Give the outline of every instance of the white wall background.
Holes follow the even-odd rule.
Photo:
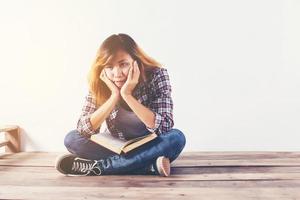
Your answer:
[[[98,48],[104,39],[113,33],[126,33],[132,36],[147,53],[162,63],[169,71],[173,91],[175,127],[183,131],[187,139],[185,151],[242,151],[246,150],[267,151],[300,151],[300,38],[300,1],[264,0],[243,1],[239,0],[187,1],[161,0],[141,1],[137,0],[117,1],[109,0],[105,1],[45,0],[41,1],[35,0],[0,0],[0,6],[0,87],[1,91],[0,110],[0,124],[16,124],[22,127],[22,150],[27,151],[35,150],[46,151],[64,151],[63,140],[66,133],[75,128],[88,87],[86,76]]]

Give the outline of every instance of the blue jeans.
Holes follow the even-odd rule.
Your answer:
[[[137,174],[142,173],[148,167],[155,162],[156,158],[160,156],[164,156],[169,158],[172,163],[179,155],[183,149],[185,145],[186,141],[184,134],[180,130],[176,129],[172,129],[169,131],[160,135],[153,140],[125,154],[122,153],[121,155],[115,153],[99,145],[92,141],[87,137],[80,135],[76,129],[70,132],[65,136],[64,143],[68,151],[82,158],[94,160],[97,160],[101,165],[105,167],[106,174]]]

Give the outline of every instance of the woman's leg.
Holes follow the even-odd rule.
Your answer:
[[[154,163],[156,159],[160,156],[164,156],[169,158],[171,162],[175,160],[179,155],[183,149],[185,145],[186,141],[184,134],[180,130],[176,129],[171,129],[171,130],[158,136],[158,137],[151,141],[131,151],[126,154],[117,155],[110,156],[105,159],[98,160],[98,167],[102,169],[103,173],[101,174],[121,174],[144,168]]]
[[[64,140],[64,144],[69,152],[79,157],[92,160],[97,160],[104,159],[110,156],[116,155],[116,153],[105,148],[101,146],[90,140],[86,137],[79,134],[79,133],[76,129],[71,131],[65,136]]]
[[[94,160],[98,160],[99,162],[106,172],[106,174],[123,174],[135,172],[139,173],[143,173],[143,170],[147,169],[150,165],[154,163],[157,157],[162,156],[168,157],[170,160],[170,162],[174,161],[179,155],[183,149],[186,142],[184,134],[180,130],[176,129],[171,129],[171,130],[158,136],[157,138],[149,142],[138,148],[131,151],[126,154],[119,155],[89,140],[89,138],[80,135],[77,130],[73,130],[67,134],[64,141],[65,145],[70,152],[82,158]]]
[[[180,154],[185,146],[186,141],[185,137],[183,133],[177,129],[172,129],[171,131],[173,135],[174,136],[170,135],[166,136],[166,134],[169,134],[170,132],[164,134],[158,137],[165,137],[170,138],[170,136],[172,137],[176,137],[178,139],[173,139],[179,141],[176,146],[175,145],[171,152],[165,153],[164,155],[169,158],[170,162],[173,162]],[[147,165],[143,167],[138,169],[132,169],[134,170],[130,171],[130,174],[140,174],[144,175],[148,174],[152,174],[154,172],[150,172],[150,170],[151,166],[147,166]],[[153,163],[152,161],[152,164],[155,163],[155,159]],[[166,140],[168,140],[167,138]]]

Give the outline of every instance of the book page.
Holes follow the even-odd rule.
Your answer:
[[[154,133],[151,133],[151,132],[147,135],[142,136],[129,140],[123,140],[112,135],[107,127],[107,125],[105,121],[101,126],[99,133],[95,134],[91,136],[91,140],[101,145],[102,146],[107,148],[119,154],[120,154],[122,150],[125,152],[127,152],[153,139],[158,136]]]
[[[108,130],[107,128],[104,132],[99,132],[98,134],[94,134],[93,137],[98,143],[103,144],[109,144],[109,146],[112,146],[116,148],[122,149],[122,148],[126,143],[128,141],[124,140],[119,139],[121,138],[117,138],[113,136],[112,136]]]

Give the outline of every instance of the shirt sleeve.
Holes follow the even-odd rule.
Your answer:
[[[155,127],[153,128],[146,127],[151,132],[155,132],[158,134],[162,134],[169,131],[174,126],[173,113],[173,101],[171,95],[171,90],[172,92],[169,76],[166,68],[160,68],[155,73],[153,77],[153,89],[154,93],[152,95],[152,99],[149,105],[150,105],[149,108],[154,112],[155,116]]]
[[[77,129],[80,134],[84,136],[89,137],[94,134],[99,132],[100,128],[100,127],[95,130],[93,130],[92,125],[90,121],[91,114],[95,112],[96,110],[95,99],[92,95],[90,91],[88,94],[89,95],[86,95],[84,103],[81,114],[77,122]]]

